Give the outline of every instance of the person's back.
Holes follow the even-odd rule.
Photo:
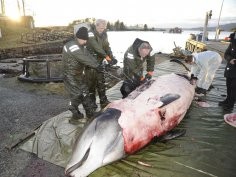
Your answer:
[[[194,53],[193,53],[189,56],[187,56],[186,62],[190,64],[191,66],[191,75],[198,78],[197,82],[196,93],[199,94],[206,94],[207,92],[207,90],[209,90],[215,75],[216,70],[218,69],[222,61],[222,58],[217,52],[213,51],[202,51],[204,52]]]
[[[196,59],[198,61],[201,63],[208,62],[213,59],[213,60],[221,55],[218,55],[220,54],[214,51],[203,51],[205,52],[194,53],[192,54]]]
[[[229,77],[233,78],[236,77],[236,73],[234,65],[236,63],[234,63],[236,59],[236,32],[232,33],[231,32],[229,39],[230,37],[230,43],[228,47],[225,52],[224,57],[226,59],[227,63],[226,69],[224,75],[226,76],[224,77]]]
[[[65,86],[70,98],[69,110],[72,112],[72,117],[69,121],[74,124],[78,123],[78,120],[85,116],[79,111],[78,105],[82,104],[85,110],[87,118],[93,117],[94,111],[90,106],[91,101],[89,95],[88,88],[84,78],[84,74],[83,74],[85,66],[97,69],[99,65],[95,58],[94,58],[88,53],[84,47],[88,39],[88,35],[87,28],[81,27],[76,34],[77,38],[69,41],[64,45],[62,54],[63,58],[62,60],[64,67],[64,78],[63,78]]]
[[[84,66],[79,60],[79,58],[75,58],[72,54],[71,56],[70,48],[75,48],[79,47],[79,48],[78,52],[82,54],[80,55],[83,55],[83,51],[84,49],[79,46],[78,45],[75,40],[72,40],[68,42],[64,45],[63,52],[63,58],[62,63],[63,61],[63,67],[64,77],[75,77],[73,76],[77,75],[76,79],[82,79]]]

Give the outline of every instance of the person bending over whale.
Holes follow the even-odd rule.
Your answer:
[[[146,81],[151,79],[153,74],[155,62],[155,55],[151,55],[152,48],[149,42],[136,38],[132,45],[128,48],[124,55],[124,59],[123,63],[124,65],[123,70],[123,74],[125,78],[125,79],[120,89],[120,90],[122,94],[123,98],[127,97],[129,93],[130,93],[134,90],[140,85]],[[146,61],[146,70],[147,72],[145,76],[143,76],[143,72],[144,64]]]
[[[196,77],[198,79],[197,82],[196,93],[199,94],[206,94],[206,92],[209,88],[211,85],[212,81],[213,81],[216,70],[218,69],[222,61],[222,58],[217,52],[213,51],[202,51],[204,52],[194,53],[190,54],[192,55],[187,55],[185,58],[185,62],[191,65],[191,71],[190,73],[192,77]]]

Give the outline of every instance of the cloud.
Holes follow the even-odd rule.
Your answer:
[[[194,27],[204,25],[205,16],[207,11],[212,10],[213,13],[211,22],[209,20],[209,25],[217,23],[218,17],[219,17],[222,0],[180,0],[176,1],[170,0],[120,0],[119,1],[103,0],[98,1],[96,0],[85,1],[71,0],[64,1],[52,0],[34,0],[34,2],[27,0],[27,6],[33,9],[36,26],[68,25],[68,24],[77,19],[92,18],[104,18],[111,22],[115,22],[117,20],[123,21],[126,25],[147,24],[150,26],[169,26],[167,27],[179,26],[188,27],[192,25]],[[235,0],[226,0],[222,9],[221,20],[222,23],[230,22],[234,22],[233,18],[236,18],[236,5]]]

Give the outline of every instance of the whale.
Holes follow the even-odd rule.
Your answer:
[[[156,137],[160,137],[175,128],[182,120],[191,104],[194,97],[195,85],[190,82],[188,78],[182,76],[177,74],[172,73],[157,77],[146,82],[137,88],[125,98],[111,102],[101,114],[94,119],[84,128],[82,133],[79,135],[74,144],[71,157],[65,169],[65,175],[73,177],[86,177],[97,169],[101,167],[126,157],[133,154],[146,146]]]

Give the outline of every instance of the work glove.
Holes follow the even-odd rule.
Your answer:
[[[116,64],[117,64],[118,61],[114,58],[110,61],[108,61],[108,65],[112,66]]]
[[[140,79],[140,83],[139,84],[141,85],[148,81],[149,80],[145,78],[147,77],[141,77]]]
[[[145,74],[145,79],[148,80],[152,79],[153,72],[147,72],[146,76]]]
[[[105,58],[105,59],[108,63],[109,66],[112,66],[116,64],[117,62],[117,61],[114,57],[110,58],[111,57],[107,55]]]
[[[110,62],[112,59],[111,60],[110,55],[109,57],[107,54],[105,58],[107,62]]]

